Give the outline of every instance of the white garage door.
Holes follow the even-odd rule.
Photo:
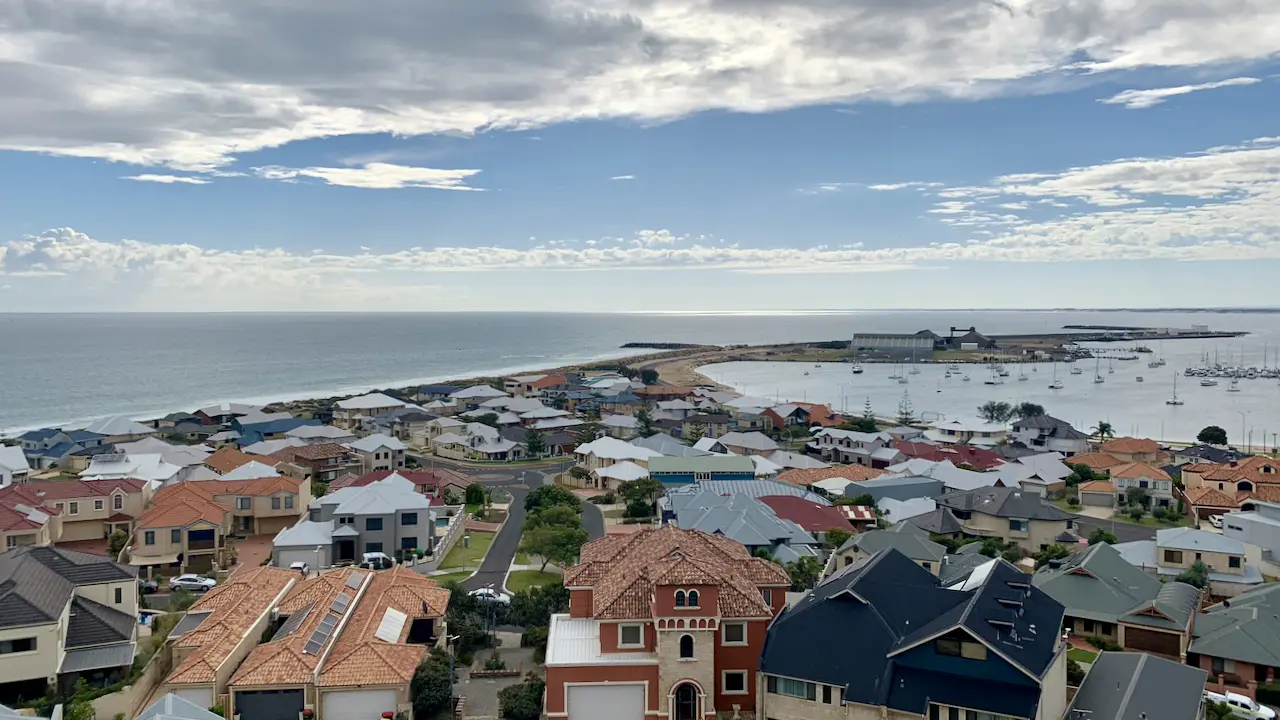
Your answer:
[[[595,685],[593,686],[569,686],[567,701],[568,720],[644,720],[644,685]]]
[[[313,547],[309,549],[282,548],[274,552],[274,566],[288,569],[295,562],[304,562],[315,568],[319,556],[319,562],[328,563],[328,553],[323,548],[319,555]]]
[[[329,692],[322,695],[321,717],[325,720],[367,720],[381,717],[384,712],[396,710],[396,694],[394,690],[364,690],[360,691],[347,691]]]
[[[208,708],[215,705],[214,694],[213,688],[199,688],[195,689],[179,689],[172,691],[175,695],[196,705],[201,708]]]

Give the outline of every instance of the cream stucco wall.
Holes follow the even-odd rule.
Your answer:
[[[1179,550],[1172,548],[1157,547],[1157,562],[1161,567],[1187,569],[1196,561],[1197,552],[1189,550]],[[1199,552],[1200,558],[1213,572],[1228,574],[1245,575],[1244,567],[1246,560],[1243,555],[1236,556],[1239,560],[1239,567],[1233,568],[1229,566],[1229,558],[1234,556],[1222,553]],[[1174,562],[1167,559],[1166,550],[1170,550],[1181,553],[1181,562]]]
[[[717,638],[717,629],[679,629],[675,630],[661,630],[657,632],[658,679],[659,713],[667,713],[670,695],[681,681],[693,680],[703,689],[703,712],[709,712],[714,709],[715,694],[718,683],[715,667],[715,646]],[[694,638],[694,659],[679,659],[679,640],[685,634]]]
[[[137,612],[137,585],[133,579],[123,581],[79,586],[74,590],[77,595],[107,606],[129,615],[136,616]],[[119,588],[122,602],[118,604],[115,601],[115,592]]]
[[[29,652],[0,654],[0,678],[7,682],[42,679],[55,683],[62,656],[61,648],[62,644],[61,629],[58,623],[12,628],[0,629],[0,641],[34,638],[36,642],[36,650]]]
[[[1027,553],[1039,552],[1042,545],[1051,545],[1056,543],[1056,537],[1067,531],[1067,521],[1051,521],[1033,520],[1028,522],[1028,531],[1024,533],[1009,529],[1009,519],[973,511],[971,519],[961,521],[965,528],[973,534],[990,537],[998,537],[1007,542],[1015,542]]]
[[[1066,712],[1067,706],[1067,698],[1066,694],[1067,682],[1066,668],[1067,664],[1066,650],[1064,646],[1045,675],[1041,682],[1041,696],[1036,720],[1060,720]]]

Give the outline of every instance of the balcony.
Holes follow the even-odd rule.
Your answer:
[[[190,540],[187,545],[188,551],[192,552],[209,551],[217,549],[218,545],[217,540]]]

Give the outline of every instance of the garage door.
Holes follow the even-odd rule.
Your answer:
[[[318,561],[323,564],[327,564],[328,552],[324,549],[318,554],[314,547],[306,549],[296,549],[284,548],[274,551],[273,564],[277,567],[288,568],[295,562],[303,562],[314,568]]]
[[[173,691],[173,694],[196,705],[201,708],[208,708],[215,705],[214,694],[213,688],[196,688],[192,689],[177,689]]]
[[[235,712],[244,720],[297,720],[304,707],[304,694],[302,689],[293,690],[234,692]]]
[[[381,717],[384,712],[395,712],[397,703],[395,690],[364,690],[360,691],[350,691],[328,692],[322,695],[321,717],[325,720],[367,720]]]
[[[568,720],[644,720],[644,685],[595,685],[593,686],[569,686],[567,700]]]

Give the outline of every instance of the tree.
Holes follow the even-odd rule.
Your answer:
[[[639,376],[642,383],[646,385],[654,385],[658,383],[659,379],[659,371],[652,369],[642,369]]]
[[[526,448],[526,454],[531,457],[539,457],[547,451],[548,447],[542,433],[535,429],[531,428],[526,431],[524,441]]]
[[[1020,548],[1016,545],[1011,544],[1011,546],[1005,548],[1001,554],[1001,558],[1012,564],[1016,564],[1021,560],[1022,555]]]
[[[541,571],[545,571],[547,564],[552,561],[566,565],[571,563],[577,558],[581,548],[588,540],[588,534],[584,528],[565,525],[544,525],[529,530],[525,533],[520,545],[520,550],[531,555],[539,555],[542,559]]]
[[[627,518],[638,519],[648,518],[654,515],[653,507],[648,503],[638,500],[634,500],[626,503],[625,514]]]
[[[635,416],[637,423],[637,434],[641,437],[647,438],[657,434],[657,430],[653,425],[653,419],[648,409],[642,409],[637,412]]]
[[[465,492],[465,503],[468,505],[476,505],[481,506],[485,505],[486,499],[483,486],[474,483],[467,486]]]
[[[580,517],[581,507],[576,508],[565,505],[553,505],[540,508],[528,514],[524,526],[525,531],[544,526],[557,526],[580,527],[581,523]]]
[[[1100,421],[1091,429],[1091,434],[1101,442],[1113,437],[1115,437],[1115,432],[1110,422]]]
[[[1060,544],[1052,544],[1034,555],[1035,561],[1035,567],[1038,569],[1052,561],[1068,557],[1071,553],[1066,547]]]
[[[417,668],[411,680],[410,691],[416,717],[433,717],[436,713],[450,706],[453,687],[448,653],[439,648],[434,648]]]
[[[113,559],[118,558],[122,550],[127,546],[129,538],[128,534],[122,530],[114,530],[108,538],[108,555]]]
[[[1184,572],[1177,576],[1176,580],[1203,590],[1209,586],[1209,571],[1207,566],[1202,561],[1197,560]]]
[[[1044,407],[1038,404],[1029,402],[1022,402],[1014,407],[1012,413],[1012,417],[1020,419],[1043,416],[1046,414]]]
[[[868,493],[853,497],[851,500],[851,504],[857,506],[876,507],[875,497]]]
[[[531,513],[540,508],[553,505],[564,505],[580,509],[581,505],[578,496],[566,489],[556,485],[542,485],[530,492],[525,499],[525,510]]]
[[[526,627],[549,626],[551,614],[567,612],[569,607],[569,591],[560,583],[536,586],[513,593],[507,614],[507,619],[511,624]]]
[[[461,504],[462,499],[454,488],[445,488],[442,493],[441,497],[445,505],[456,505]]]
[[[1012,416],[1014,411],[1012,406],[1008,402],[988,401],[977,408],[978,415],[986,422],[996,424],[1006,424]]]
[[[810,589],[815,585],[822,571],[822,564],[818,559],[812,556],[802,556],[797,561],[786,564],[786,568],[791,578],[791,590],[797,592]]]
[[[1140,522],[1147,512],[1142,505],[1130,505],[1127,514],[1133,522]]]
[[[590,476],[590,472],[586,468],[576,464],[575,466],[571,467],[568,474],[572,478],[579,481],[585,480]]]
[[[540,676],[530,670],[523,683],[503,688],[498,694],[500,716],[507,720],[537,720],[541,717],[543,706],[543,696],[545,689],[545,683]]]
[[[495,428],[498,428],[499,422],[498,424],[499,416],[495,413],[487,413],[476,419],[476,422]]]
[[[1094,545],[1102,543],[1115,545],[1118,541],[1115,535],[1099,527],[1094,530],[1089,536],[1088,541],[1089,545]]]
[[[698,422],[691,424],[688,432],[683,436],[684,444],[690,446],[694,445],[707,434],[707,425]]]
[[[859,432],[870,433],[874,433],[878,431],[878,426],[875,421],[865,418],[858,418],[851,421],[847,421],[838,426],[838,429]]]
[[[829,528],[824,533],[826,545],[833,550],[838,549],[854,534],[851,531],[840,528]]]
[[[1068,486],[1074,486],[1097,479],[1097,476],[1089,466],[1082,464],[1071,465],[1072,471],[1066,478],[1065,481]]]
[[[583,445],[592,442],[600,437],[602,428],[598,423],[590,422],[579,426],[573,431],[574,440],[579,445]]]
[[[1079,663],[1074,660],[1068,659],[1067,664],[1067,685],[1074,687],[1079,687],[1084,680],[1085,674]]]
[[[875,419],[871,402],[869,395],[865,400],[862,420],[868,420],[874,423]]]
[[[1150,493],[1146,488],[1136,487],[1131,487],[1126,489],[1125,495],[1128,505],[1136,505],[1146,507],[1150,498]]]
[[[62,716],[64,720],[93,720],[94,716],[94,709],[91,702],[87,700],[74,700],[64,706]]]
[[[899,403],[897,420],[900,425],[908,425],[916,422],[913,407],[908,393],[905,390],[903,396]]]
[[[636,480],[626,481],[619,485],[618,494],[626,503],[641,502],[652,506],[665,492],[665,488],[660,481],[650,478],[640,478]]]
[[[1004,546],[1003,542],[996,538],[986,538],[981,541],[982,545],[980,552],[984,556],[993,558],[999,556],[1004,550]]]
[[[1210,425],[1202,429],[1197,436],[1197,441],[1208,444],[1217,445],[1226,445],[1228,442],[1228,437],[1226,432],[1222,427]]]

